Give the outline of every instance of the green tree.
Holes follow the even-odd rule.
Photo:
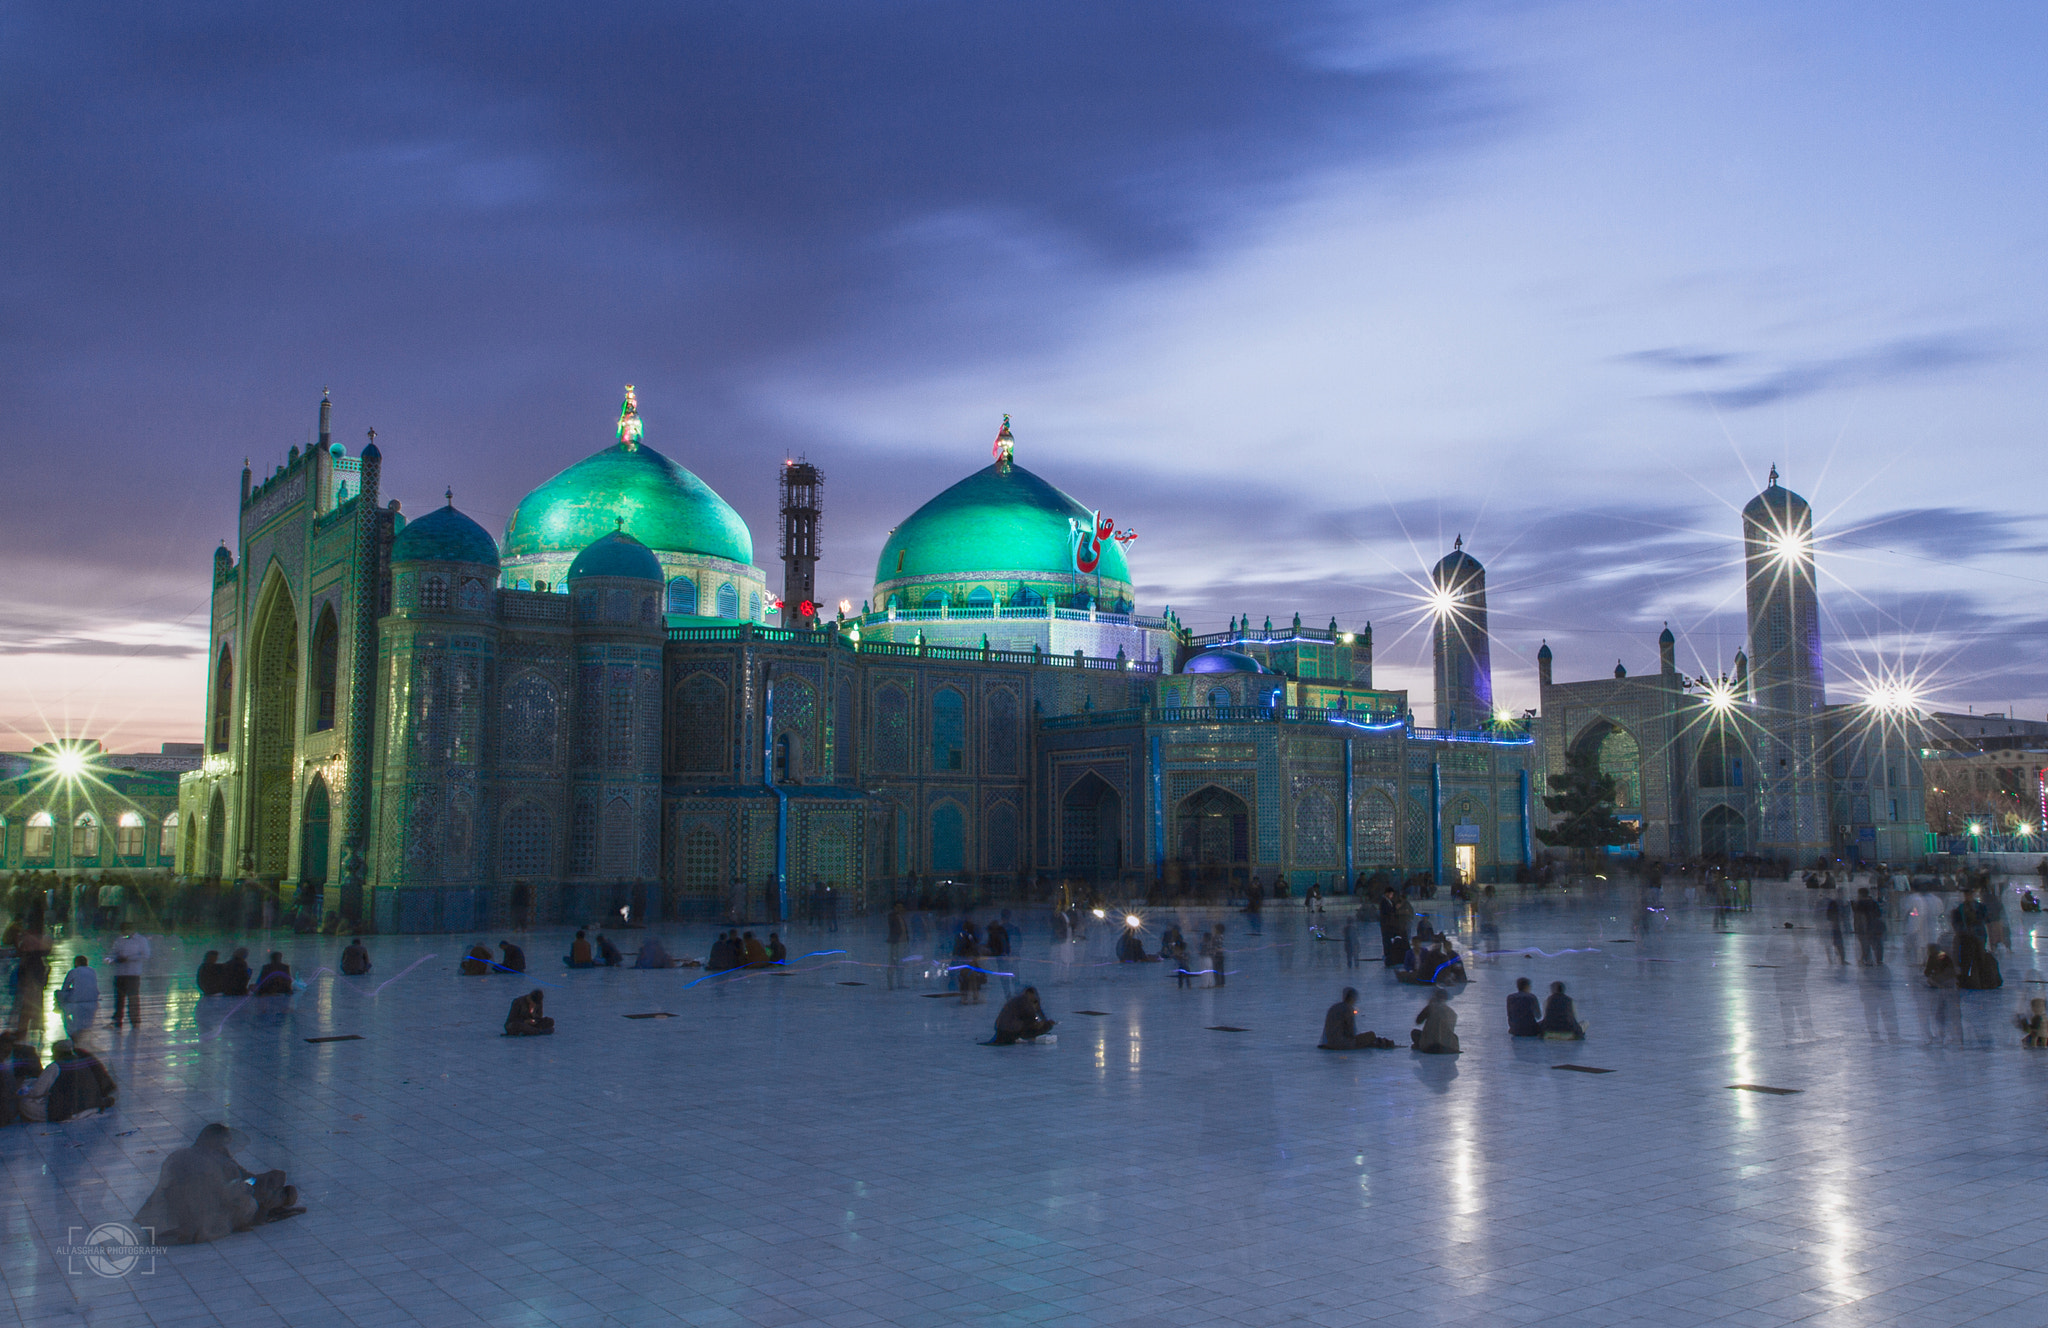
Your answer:
[[[1589,867],[1596,849],[1634,844],[1641,835],[1640,826],[1627,824],[1616,817],[1616,779],[1600,770],[1596,749],[1590,744],[1568,755],[1566,771],[1547,776],[1551,793],[1543,797],[1544,806],[1552,815],[1552,827],[1534,832],[1537,839],[1547,846],[1574,850],[1581,862]]]

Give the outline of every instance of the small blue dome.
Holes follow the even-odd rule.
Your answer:
[[[394,540],[391,553],[392,563],[437,561],[474,563],[497,567],[500,561],[497,544],[484,528],[454,508],[451,504],[406,524]]]
[[[1268,671],[1257,660],[1248,654],[1218,647],[1205,650],[1191,657],[1183,667],[1182,672],[1191,674],[1240,673],[1263,673]]]
[[[583,549],[572,563],[565,578],[572,581],[587,576],[632,578],[660,582],[664,576],[660,563],[649,548],[622,530],[604,536]]]

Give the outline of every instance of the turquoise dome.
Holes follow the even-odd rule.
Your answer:
[[[576,556],[567,573],[567,579],[572,582],[586,576],[633,578],[661,582],[665,574],[653,552],[633,536],[620,531],[614,531],[591,544]]]
[[[452,503],[406,524],[393,541],[391,555],[392,563],[437,561],[474,563],[497,567],[500,561],[498,545],[483,527],[453,507]]]
[[[1078,501],[1014,462],[993,464],[956,483],[918,509],[887,538],[877,565],[877,584],[909,578],[941,576],[967,578],[1016,573],[1076,576],[1074,522],[1091,525],[1095,515]],[[1132,578],[1121,547],[1114,539],[1103,539],[1095,576],[1128,584]]]
[[[630,388],[622,406],[617,443],[570,466],[529,493],[514,509],[505,529],[504,549],[507,559],[584,550],[614,531],[619,521],[650,548],[664,552],[708,555],[750,565],[753,553],[750,531],[734,509],[690,471],[642,442],[636,403]]]
[[[1182,667],[1182,672],[1187,674],[1246,673],[1266,673],[1266,669],[1257,659],[1247,654],[1220,647],[1211,647],[1190,657]]]

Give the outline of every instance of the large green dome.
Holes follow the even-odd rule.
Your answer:
[[[636,404],[630,387],[620,416],[619,442],[568,467],[524,497],[508,519],[501,552],[506,559],[549,554],[572,557],[621,527],[654,551],[710,555],[744,564],[752,564],[751,533],[736,511],[693,473],[642,442]]]
[[[919,508],[889,536],[877,564],[877,584],[921,577],[978,577],[1020,573],[1078,576],[1075,560],[1076,527],[1092,525],[1095,513],[1067,494],[1014,462],[998,462],[961,480]],[[1132,579],[1121,547],[1114,539],[1101,540],[1099,563],[1090,575],[1127,584]]]

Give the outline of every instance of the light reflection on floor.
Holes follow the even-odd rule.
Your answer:
[[[1229,987],[1178,992],[1164,966],[1095,963],[1055,986],[1045,923],[1029,916],[1021,972],[1042,984],[1061,1036],[1056,1047],[983,1048],[1002,996],[968,1008],[883,986],[879,927],[792,933],[792,950],[852,949],[790,972],[690,984],[700,972],[536,972],[529,982],[453,974],[468,937],[380,938],[369,983],[321,979],[293,1001],[195,1002],[188,975],[214,939],[161,942],[143,1033],[93,1036],[126,1088],[108,1120],[0,1129],[0,1276],[24,1322],[135,1324],[1077,1324],[1184,1325],[1412,1321],[1584,1324],[2040,1324],[2048,1321],[2040,1229],[2048,1210],[2048,1141],[2039,1128],[2048,1054],[2019,1051],[2008,1016],[2041,987],[2036,933],[2017,935],[2004,990],[1967,997],[1968,1047],[1927,1048],[1910,968],[1840,969],[1816,945],[1810,897],[1793,890],[1717,934],[1710,914],[1674,910],[1642,929],[1623,896],[1501,907],[1502,942],[1556,954],[1475,964],[1459,1007],[1462,1057],[1313,1051],[1323,1009],[1347,982],[1361,988],[1360,1022],[1402,1042],[1423,995],[1304,936],[1298,910],[1270,906],[1259,938],[1232,916]],[[313,1211],[294,1222],[163,1257],[154,1274],[111,1279],[65,1272],[67,1228],[131,1215],[166,1152],[222,1116],[250,1136],[246,1162],[289,1169]],[[1507,1039],[1501,1005],[1516,976],[1567,981],[1594,1036],[1580,1045]],[[562,1033],[544,1042],[496,1037],[507,1001],[542,982]],[[334,943],[255,938],[306,971],[334,963]],[[670,949],[702,953],[711,928],[669,930]],[[532,936],[529,955],[560,954],[566,936]],[[1728,1090],[1732,1082],[1802,1089],[1791,1097]],[[1615,1070],[1600,1076],[1555,1072],[1566,1061]]]

